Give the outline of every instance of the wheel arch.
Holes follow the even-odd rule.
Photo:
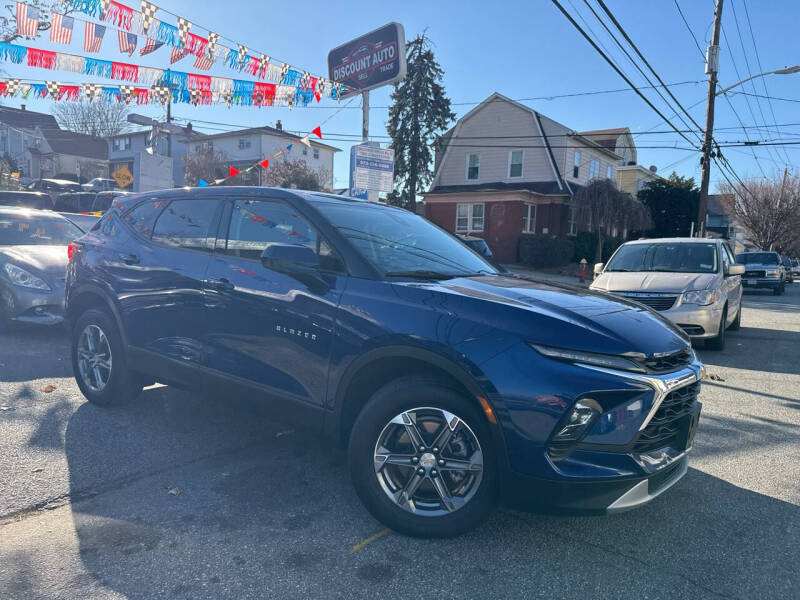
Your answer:
[[[71,327],[83,312],[92,308],[97,308],[106,310],[115,321],[122,338],[123,345],[127,347],[127,339],[120,314],[116,306],[107,293],[102,287],[94,284],[84,284],[71,290],[67,298],[66,309],[66,315]]]

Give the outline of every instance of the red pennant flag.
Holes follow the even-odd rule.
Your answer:
[[[321,126],[319,126],[312,130],[312,133],[316,135],[317,137],[321,139],[322,137]]]
[[[321,100],[321,95],[318,91],[316,92],[315,93],[315,97],[317,102],[320,102]]]
[[[239,172],[239,171],[232,166],[230,166],[229,169],[229,177],[232,177],[240,173]]]
[[[266,170],[267,168],[268,170],[269,161],[270,163],[269,158],[267,158],[260,162],[259,165]]]

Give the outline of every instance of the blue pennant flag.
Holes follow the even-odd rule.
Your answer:
[[[205,180],[201,179],[199,179],[198,182],[198,187],[206,187],[209,185]]]

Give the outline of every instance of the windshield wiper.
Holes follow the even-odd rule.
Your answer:
[[[400,270],[396,271],[390,271],[384,274],[387,277],[409,277],[413,278],[437,280],[444,279],[453,279],[451,278],[462,276],[461,274],[444,273],[432,270]]]

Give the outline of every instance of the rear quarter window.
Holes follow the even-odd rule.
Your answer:
[[[137,205],[131,210],[123,215],[122,220],[140,236],[149,239],[152,233],[155,222],[161,212],[167,203],[161,200],[149,200]]]

